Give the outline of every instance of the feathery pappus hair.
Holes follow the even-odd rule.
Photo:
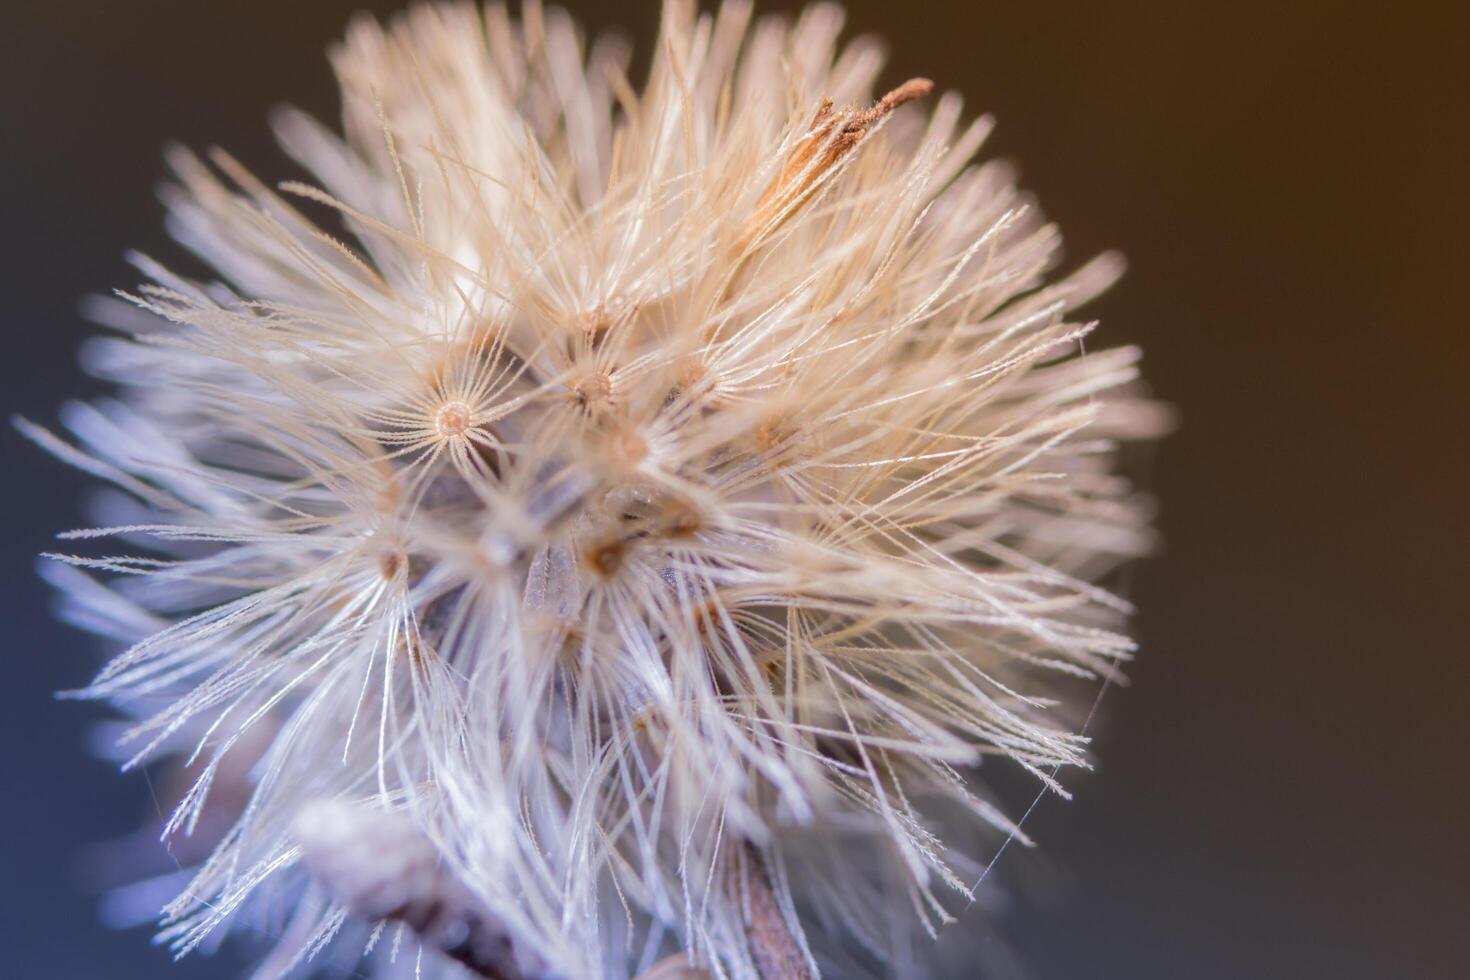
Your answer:
[[[712,14],[669,0],[642,88],[628,80],[631,47],[615,35],[587,42],[565,11],[419,4],[386,26],[360,18],[331,56],[344,98],[341,133],[290,110],[274,119],[281,144],[313,177],[269,186],[223,152],[171,154],[170,229],[217,277],[196,282],[138,256],[146,282],[105,312],[118,333],[87,348],[88,368],[119,387],[118,398],[64,409],[68,441],[21,422],[37,442],[114,486],[103,526],[68,538],[120,537],[138,554],[52,556],[68,617],[126,645],[82,694],[115,702],[129,715],[128,763],[171,757],[189,774],[165,833],[193,833],[227,770],[245,782],[237,804],[164,915],[164,936],[182,954],[245,920],[278,922],[269,975],[297,968],[329,946],[353,961],[385,933],[422,975],[460,975],[451,958],[402,952],[444,910],[348,898],[331,888],[397,832],[378,817],[410,826],[440,863],[404,859],[404,875],[453,885],[502,926],[526,976],[627,978],[673,952],[712,977],[849,976],[912,961],[896,933],[945,921],[968,901],[982,861],[947,842],[1020,837],[979,776],[991,766],[1017,766],[1059,793],[1058,769],[1087,764],[1079,703],[1130,654],[1125,603],[1098,582],[1149,546],[1148,507],[1116,469],[1119,440],[1155,435],[1161,412],[1136,390],[1136,349],[1082,350],[1092,325],[1072,316],[1121,270],[1111,255],[1054,279],[1059,240],[999,165],[973,163],[990,121],[963,122],[960,99],[919,78],[880,93],[881,46],[869,37],[840,44],[841,10],[818,4],[793,21],[754,18],[749,3],[728,0]],[[367,830],[305,872],[301,815],[348,804]]]

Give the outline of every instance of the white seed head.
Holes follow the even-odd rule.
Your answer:
[[[976,864],[936,835],[941,825],[993,828],[992,846],[1018,829],[989,801],[973,765],[995,754],[1055,786],[1055,769],[1085,762],[1074,677],[1106,677],[1128,653],[1123,603],[1095,583],[1149,544],[1145,508],[1114,469],[1116,441],[1153,434],[1159,412],[1134,394],[1135,350],[1080,351],[1090,327],[1070,315],[1118,274],[1111,256],[1050,280],[1059,240],[998,166],[971,163],[989,123],[961,124],[960,101],[917,79],[874,99],[882,57],[870,38],[839,45],[841,12],[829,5],[753,24],[743,1],[704,15],[671,0],[644,84],[626,78],[630,50],[616,37],[586,42],[566,13],[528,2],[518,22],[498,6],[418,5],[386,27],[362,18],[332,55],[345,103],[341,134],[291,111],[275,120],[281,143],[315,179],[268,187],[224,154],[172,154],[171,229],[218,277],[197,283],[139,257],[147,280],[109,318],[126,332],[89,348],[89,367],[121,386],[121,398],[66,410],[76,449],[38,431],[35,438],[119,488],[105,519],[147,557],[69,557],[68,614],[128,644],[88,690],[135,713],[136,760],[181,752],[199,776],[168,827],[187,830],[207,802],[220,761],[247,733],[274,726],[239,818],[167,913],[166,937],[188,951],[242,910],[302,887],[292,822],[309,800],[340,799],[401,814],[517,941],[562,975],[624,977],[679,949],[717,976],[754,978],[761,955],[750,943],[750,856],[813,971],[861,940],[877,956],[897,919],[939,920],[966,901]],[[286,940],[316,950],[343,922],[330,902],[303,902]]]

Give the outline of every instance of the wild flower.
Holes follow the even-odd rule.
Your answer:
[[[629,81],[630,47],[614,35],[586,43],[566,13],[527,2],[517,21],[500,6],[418,5],[385,27],[360,18],[331,56],[344,98],[341,136],[297,111],[275,117],[280,143],[316,180],[267,186],[222,151],[171,153],[170,229],[218,278],[194,282],[138,256],[146,282],[107,314],[121,332],[88,348],[88,367],[121,388],[120,398],[65,409],[71,443],[24,424],[43,445],[116,487],[104,526],[66,538],[122,537],[142,555],[60,556],[68,616],[127,645],[84,692],[128,710],[133,764],[176,753],[193,776],[166,832],[189,834],[234,752],[255,752],[246,803],[165,916],[164,936],[184,953],[251,909],[291,909],[278,966],[323,948],[351,913],[392,918],[358,886],[317,888],[300,869],[300,815],[326,799],[410,824],[462,888],[544,969],[568,977],[627,976],[675,950],[716,976],[815,975],[850,948],[881,959],[892,919],[944,922],[974,886],[974,866],[935,834],[946,811],[1023,840],[974,771],[989,755],[1061,793],[1057,768],[1087,764],[1065,678],[1110,676],[1133,647],[1119,629],[1128,604],[1095,583],[1148,545],[1147,511],[1115,468],[1117,441],[1153,432],[1157,411],[1133,393],[1136,350],[1082,351],[1092,326],[1071,316],[1120,272],[1112,255],[1050,280],[1060,241],[998,164],[972,164],[990,120],[962,124],[961,99],[915,79],[873,99],[883,57],[871,37],[840,44],[841,11],[819,4],[791,24],[728,1],[713,15],[670,0],[643,87]],[[870,869],[892,859],[899,887]],[[397,917],[437,923],[441,908]]]

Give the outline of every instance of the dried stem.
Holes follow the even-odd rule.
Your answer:
[[[813,980],[805,954],[789,927],[772,887],[770,878],[763,859],[753,847],[747,846],[735,880],[746,916],[746,938],[758,971],[763,980]]]
[[[777,229],[811,196],[824,176],[840,163],[874,127],[901,105],[932,92],[933,84],[929,79],[914,78],[890,91],[868,108],[861,110],[851,106],[835,108],[831,97],[821,100],[806,134],[796,143],[775,177],[759,199],[739,238],[739,251],[744,252]]]

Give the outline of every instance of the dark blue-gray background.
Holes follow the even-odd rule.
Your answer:
[[[1075,780],[1076,802],[1045,801],[1029,825],[1046,854],[1009,858],[1011,880],[1034,883],[1007,929],[1040,978],[1340,978],[1461,976],[1467,889],[1465,757],[1466,409],[1464,73],[1466,26],[1417,3],[1370,11],[1340,3],[948,3],[853,2],[851,24],[891,38],[894,80],[925,73],[1000,118],[989,152],[1011,156],[1067,236],[1070,259],[1118,246],[1133,263],[1124,283],[1094,307],[1104,324],[1098,343],[1143,342],[1156,391],[1182,408],[1184,427],[1159,451],[1150,482],[1163,501],[1167,552],[1140,569],[1134,590],[1145,648],[1129,689],[1110,692],[1098,731],[1100,772]],[[136,281],[120,256],[130,246],[173,258],[153,195],[164,141],[224,145],[269,179],[297,175],[268,145],[265,110],[288,99],[330,118],[336,107],[323,52],[356,4],[344,2],[6,2],[0,15],[0,360],[4,408],[50,423],[61,400],[97,390],[74,366],[81,296]],[[146,784],[88,758],[83,733],[101,709],[51,700],[51,691],[81,684],[96,664],[89,640],[53,623],[30,557],[80,520],[85,481],[5,431],[3,454],[3,793],[0,976],[22,978],[197,978],[241,975],[224,956],[171,966],[143,931],[112,933],[97,924],[82,847],[130,828],[149,808]],[[657,19],[652,4],[576,4],[589,23],[624,22],[646,41]]]

